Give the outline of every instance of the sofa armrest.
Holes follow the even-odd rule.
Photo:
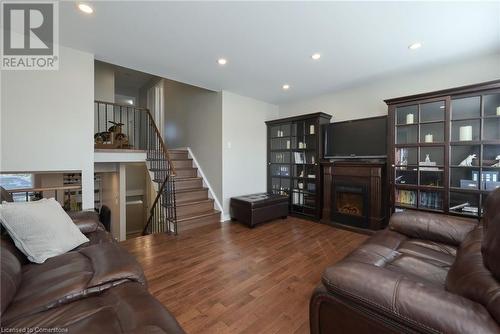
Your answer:
[[[403,274],[366,264],[348,261],[344,261],[326,269],[322,279],[323,284],[330,295],[337,297],[358,309],[365,309],[375,317],[385,319],[385,322],[394,324],[408,328],[412,331],[428,333],[442,332],[451,333],[498,333],[500,328],[485,308],[481,305],[458,295],[447,292],[441,288],[416,282],[408,278]]]
[[[104,226],[100,223],[99,219],[99,215],[94,211],[71,211],[73,212],[68,212],[68,214],[75,224],[80,230],[83,234],[87,234],[101,230],[104,231]]]
[[[452,216],[411,210],[408,210],[404,212],[394,213],[391,217],[389,224],[389,229],[403,234],[412,238],[424,239],[436,242],[446,243],[450,245],[459,246],[467,234],[477,226],[477,220]]]

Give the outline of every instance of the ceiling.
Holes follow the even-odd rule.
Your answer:
[[[340,89],[399,71],[413,70],[500,51],[500,2],[246,2],[220,2],[100,1],[91,3],[95,13],[88,15],[80,12],[73,2],[60,2],[60,41],[63,45],[93,53],[97,59],[213,90],[226,90],[272,103],[283,103]],[[423,42],[422,48],[410,52],[408,45],[417,41]],[[227,58],[228,64],[222,67],[216,62],[219,57]],[[317,62],[310,58],[315,51],[323,56]],[[292,87],[284,92],[281,87],[286,83]]]

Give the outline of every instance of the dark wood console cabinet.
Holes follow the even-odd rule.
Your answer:
[[[340,224],[353,228],[359,228],[373,230],[378,230],[386,227],[386,199],[385,162],[339,161],[335,162],[322,162],[323,182],[323,199],[322,222]]]

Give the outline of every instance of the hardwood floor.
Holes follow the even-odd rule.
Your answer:
[[[151,235],[125,241],[121,244],[134,254],[143,267],[149,283],[150,292],[162,302],[174,315],[187,333],[309,333],[308,305],[311,292],[320,280],[321,274],[326,266],[339,260],[365,240],[366,236],[295,218],[278,220],[250,229],[234,221],[214,226],[207,226],[184,232],[176,237],[164,235]]]

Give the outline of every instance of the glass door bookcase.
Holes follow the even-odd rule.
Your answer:
[[[289,196],[289,213],[314,219],[320,219],[321,213],[321,186],[319,160],[322,156],[321,134],[320,130],[322,125],[330,122],[331,116],[323,113],[311,114],[266,122],[268,129],[268,192]]]
[[[479,218],[482,214],[482,208],[489,193],[500,186],[500,81],[397,99],[387,100],[389,107],[389,157],[390,171],[389,182],[391,210],[396,211],[411,209],[440,212]]]

